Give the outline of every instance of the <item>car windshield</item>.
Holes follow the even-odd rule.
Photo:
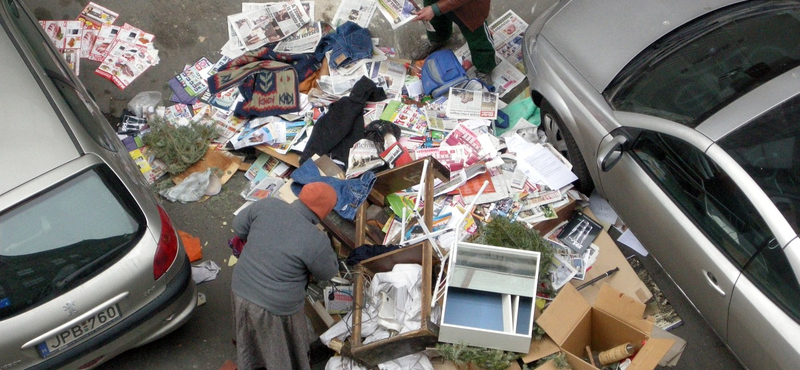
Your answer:
[[[142,212],[134,206],[133,199],[119,194],[127,194],[119,181],[107,167],[101,166],[82,173],[0,215],[0,321],[37,306],[79,285],[102,271],[132,248],[136,241],[141,238],[146,228]]]
[[[695,20],[656,42],[629,63],[604,92],[605,97],[614,109],[657,116],[693,127],[737,98],[784,72],[800,64],[800,32],[790,31],[800,29],[800,4],[796,1],[768,1],[734,6]]]

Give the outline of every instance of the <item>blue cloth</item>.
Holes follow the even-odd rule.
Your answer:
[[[372,57],[372,44],[371,35],[368,29],[362,27],[351,21],[347,21],[336,28],[336,32],[323,36],[315,51],[315,55],[323,54],[331,49],[331,56],[329,62],[329,66],[334,69],[348,65],[358,60]]]
[[[342,217],[349,220],[354,220],[358,207],[365,201],[371,190],[376,180],[376,176],[372,171],[367,171],[357,178],[343,180],[333,177],[323,176],[316,164],[313,160],[306,160],[290,176],[294,181],[291,186],[291,188],[295,195],[298,195],[303,185],[315,182],[323,182],[333,187],[337,194],[337,202],[333,209]]]

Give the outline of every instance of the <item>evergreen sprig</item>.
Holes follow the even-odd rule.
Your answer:
[[[501,350],[478,347],[468,346],[462,343],[457,344],[439,343],[435,346],[444,359],[451,361],[461,368],[465,365],[471,364],[480,369],[487,370],[504,370],[508,368],[510,364],[518,358],[520,355],[512,352],[506,352]]]
[[[501,216],[494,216],[490,222],[482,223],[480,227],[474,242],[488,245],[497,246],[530,251],[535,251],[540,253],[539,269],[538,281],[542,283],[550,281],[549,270],[553,254],[553,250],[549,243],[541,236],[537,230],[528,228],[524,223],[511,221],[509,218]],[[549,283],[544,286],[550,286]]]
[[[195,122],[191,122],[187,125],[172,125],[162,119],[157,118],[149,121],[150,131],[142,137],[143,141],[154,153],[156,157],[164,161],[168,173],[174,175],[181,173],[202,158],[206,152],[211,139],[217,135],[213,126]]]

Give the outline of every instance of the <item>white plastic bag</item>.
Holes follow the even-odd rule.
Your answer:
[[[172,202],[178,201],[182,203],[194,202],[200,200],[206,193],[208,188],[211,175],[211,170],[210,168],[203,172],[195,172],[188,176],[184,181],[177,185],[168,189],[161,191],[160,194]]]
[[[127,109],[132,112],[138,117],[143,117],[144,113],[146,112],[148,107],[155,107],[159,105],[161,101],[162,97],[161,92],[157,91],[146,91],[137,93],[127,104]]]

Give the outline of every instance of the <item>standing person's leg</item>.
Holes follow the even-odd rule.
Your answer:
[[[474,31],[471,30],[453,15],[450,19],[458,26],[468,45],[473,63],[478,73],[478,78],[482,79],[486,84],[492,85],[491,77],[491,73],[497,65],[495,57],[495,51],[490,33],[485,22]]]
[[[429,40],[411,53],[411,58],[414,60],[422,60],[435,51],[442,48],[452,35],[453,27],[452,22],[444,13],[443,15],[435,16],[429,21],[434,30],[435,31],[426,31],[427,39]],[[430,6],[436,3],[437,0],[424,0],[423,2],[424,6]]]

